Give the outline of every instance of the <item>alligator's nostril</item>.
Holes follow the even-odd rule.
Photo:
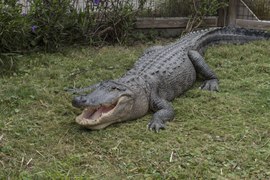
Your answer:
[[[82,103],[86,103],[87,100],[86,99],[82,99],[81,102]]]
[[[72,105],[75,107],[79,107],[83,105],[85,103],[86,103],[87,100],[85,100],[87,99],[82,96],[77,96],[79,97],[74,97],[74,99],[72,101]]]
[[[86,103],[87,101],[87,100],[86,96],[80,96],[80,102],[82,103]]]

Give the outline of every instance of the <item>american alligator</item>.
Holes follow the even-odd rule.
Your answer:
[[[226,28],[213,28],[189,33],[174,43],[164,46],[157,46],[147,49],[130,70],[124,75],[118,79],[114,80],[103,81],[97,84],[81,89],[76,89],[72,92],[81,93],[93,90],[93,92],[74,97],[72,103],[74,107],[84,108],[82,114],[76,117],[76,122],[80,125],[90,129],[101,129],[106,127],[113,123],[137,119],[145,115],[150,111],[154,111],[152,119],[148,125],[149,130],[158,131],[165,128],[166,122],[172,120],[175,114],[170,101],[182,94],[186,91],[191,88],[199,74],[205,79],[200,88],[204,90],[214,91],[218,91],[218,86],[219,82],[217,76],[209,67],[204,60],[203,55],[206,48],[210,45],[229,43],[240,44],[256,40],[270,39],[270,33],[262,31],[239,28],[224,27]]]

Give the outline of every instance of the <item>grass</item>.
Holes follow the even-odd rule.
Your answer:
[[[220,78],[220,93],[207,92],[198,90],[199,82],[187,93],[173,102],[176,113],[176,119],[169,123],[166,130],[157,134],[147,130],[146,126],[152,115],[150,114],[139,120],[114,125],[102,131],[92,131],[81,128],[74,122],[74,118],[80,111],[72,107],[70,103],[72,96],[63,91],[64,87],[77,86],[85,86],[106,79],[117,78],[129,68],[147,45],[136,45],[132,47],[110,46],[99,49],[88,47],[69,49],[62,53],[48,54],[38,53],[25,56],[20,60],[19,71],[11,76],[5,76],[0,79],[1,88],[0,93],[0,179],[8,177],[12,179],[45,178],[63,178],[120,179],[174,179],[199,178],[206,179],[210,178],[219,179],[270,179],[270,54],[269,50],[270,42],[262,41],[240,46],[230,45],[210,48],[205,57]]]

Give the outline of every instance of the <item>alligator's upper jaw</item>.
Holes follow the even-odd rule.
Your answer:
[[[122,100],[123,102],[125,97],[120,97],[119,100],[113,103],[109,104],[105,104],[98,107],[86,107],[80,115],[76,117],[76,121],[78,124],[90,129],[102,129],[116,121],[115,116],[117,116],[117,110],[119,110],[119,103],[120,105]]]

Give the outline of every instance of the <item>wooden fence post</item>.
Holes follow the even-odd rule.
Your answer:
[[[218,27],[222,27],[227,25],[227,8],[222,8],[218,9],[218,16],[217,25]]]
[[[234,26],[236,25],[237,11],[238,0],[229,0],[229,4],[228,15],[228,26]]]

